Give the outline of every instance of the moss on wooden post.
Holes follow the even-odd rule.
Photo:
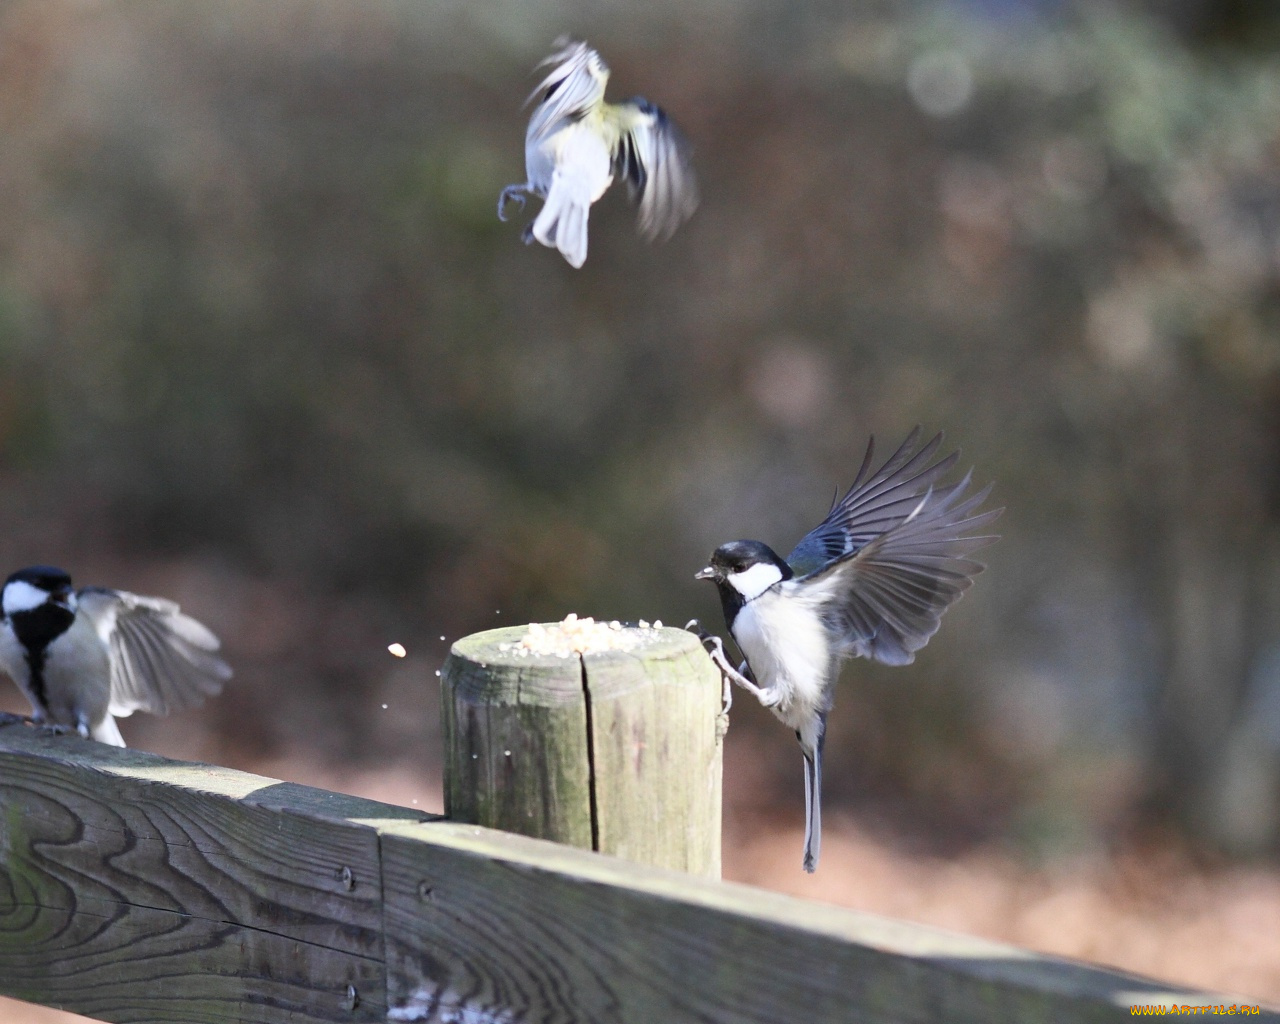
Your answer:
[[[646,864],[720,877],[722,719],[720,675],[692,634],[673,628],[643,631],[644,638],[632,649],[563,657],[518,651],[528,626],[478,632],[455,643],[442,671],[442,705],[445,741],[445,806],[450,818],[613,854]]]

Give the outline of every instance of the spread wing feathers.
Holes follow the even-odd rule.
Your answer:
[[[563,120],[579,118],[594,105],[602,101],[608,70],[599,54],[584,42],[571,42],[540,63],[539,67],[553,65],[552,70],[527,98],[526,105],[541,93],[544,97],[531,116],[527,132],[527,140],[531,142],[545,138],[558,128]],[[603,72],[600,76],[593,75],[590,69],[593,59]]]
[[[690,148],[682,133],[662,110],[647,100],[636,98],[617,105],[614,109],[622,131],[614,155],[614,173],[628,182],[631,198],[639,202],[638,229],[649,240],[665,240],[694,213],[699,201],[698,188],[692,166]]]
[[[121,591],[92,587],[78,591],[78,603],[110,650],[111,678],[110,714],[124,717],[137,710],[163,715],[199,704],[207,697],[218,694],[231,674],[230,667],[215,654],[220,645],[218,639],[202,624],[181,612],[177,603]]]
[[[908,664],[939,628],[942,613],[965,592],[984,565],[965,556],[997,539],[993,536],[973,534],[996,519],[1004,509],[975,512],[990,493],[990,486],[962,501],[958,500],[969,483],[968,475],[959,484],[939,490],[928,490],[905,519],[868,543],[792,584],[805,599],[813,602],[840,640],[842,653],[867,657],[891,665]]]
[[[834,503],[826,518],[800,541],[786,560],[797,576],[812,574],[830,562],[855,552],[907,518],[917,506],[920,498],[936,480],[955,466],[959,453],[954,453],[931,466],[927,465],[941,444],[943,436],[940,432],[916,452],[915,448],[921,431],[917,426],[899,448],[878,470],[871,472],[875,446],[874,436],[870,441],[861,466],[851,486],[842,499]]]

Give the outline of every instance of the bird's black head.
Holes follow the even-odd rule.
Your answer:
[[[76,600],[69,575],[64,570],[48,566],[33,566],[18,571],[8,576],[0,596],[4,616],[11,622],[17,637],[29,651],[42,650],[53,639],[69,628],[74,619]]]
[[[792,578],[794,573],[784,560],[763,542],[748,540],[738,540],[721,545],[712,555],[709,565],[695,575],[695,579],[709,579],[717,583],[727,624],[731,630],[738,611],[746,603],[753,600],[780,581]]]
[[[12,573],[5,582],[5,587],[14,582],[24,583],[50,594],[60,591],[68,591],[71,586],[71,578],[64,570],[51,566],[39,565],[25,568]]]
[[[756,566],[772,566],[778,569],[782,579],[790,578],[793,574],[786,562],[764,543],[752,540],[739,540],[723,544],[712,554],[709,565],[695,576],[700,579],[708,578],[720,581],[746,572]]]

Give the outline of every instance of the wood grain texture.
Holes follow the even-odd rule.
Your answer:
[[[343,799],[304,798],[305,788],[210,767],[183,764],[68,737],[46,738],[12,727],[0,730],[0,984],[6,994],[113,1021],[380,1021],[385,1011],[380,868],[376,828],[336,821]],[[359,1004],[350,1010],[348,985],[354,987]]]
[[[384,896],[386,902],[389,1020],[429,1022],[591,1024],[834,1024],[848,1022],[875,1024],[1079,1024],[1129,1020],[1131,1003],[1228,1004],[1242,1000],[1185,991],[1137,977],[1031,954],[1015,948],[729,884],[717,883],[447,822],[419,826],[392,824],[383,828]],[[435,848],[429,862],[420,855],[424,839]],[[1280,1014],[1265,1010],[1257,1019],[1280,1022]]]
[[[442,672],[442,706],[445,710],[446,815],[450,818],[622,856],[643,863],[719,877],[721,818],[721,686],[719,674],[694,635],[679,629],[645,630],[638,648],[580,656],[521,656],[510,648],[526,634],[527,626],[484,631],[456,642]]]
[[[611,652],[582,658],[591,707],[593,769],[596,791],[598,850],[646,864],[717,878],[721,877],[722,691],[720,675],[694,635],[679,629],[663,629],[660,643],[648,645],[640,652]]]
[[[587,712],[579,660],[554,657],[519,657],[500,651],[499,644],[518,642],[528,627],[516,626],[476,633],[455,643],[441,673],[443,729],[445,748],[445,816],[454,819],[591,849],[592,845],[590,770],[587,742]]]
[[[991,943],[455,822],[422,820],[418,812],[217,768],[177,762],[68,737],[43,738],[24,728],[0,728],[0,992],[118,1022],[428,1021],[440,1024],[764,1022],[786,1024],[845,1022],[1107,1022],[1128,1019],[1131,1003],[1226,1004],[1243,1000],[1194,992]],[[1267,1010],[1254,1019],[1280,1023],[1280,1014]]]

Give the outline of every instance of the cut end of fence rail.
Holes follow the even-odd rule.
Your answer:
[[[720,869],[722,742],[720,676],[694,635],[674,628],[631,630],[635,644],[628,649],[564,655],[532,653],[520,644],[530,627],[517,625],[475,634],[455,642],[441,674],[444,724],[446,814],[450,818],[621,856],[639,862],[718,878]]]

